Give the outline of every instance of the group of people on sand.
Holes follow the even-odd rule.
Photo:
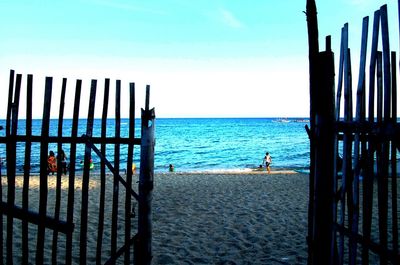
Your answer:
[[[56,158],[55,153],[51,150],[47,159],[47,172],[48,174],[57,172],[57,160],[58,158],[61,162],[61,172],[66,175],[67,173],[67,157],[64,151],[62,149]]]
[[[49,175],[51,173],[57,172],[57,159],[61,159],[61,172],[66,175],[67,173],[67,157],[63,149],[62,151],[62,148],[60,154],[56,157],[54,152],[52,151],[49,152],[49,155],[47,160],[48,164],[47,170]],[[261,169],[265,168],[268,173],[268,175],[271,171],[270,166],[272,162],[272,158],[269,153],[270,152],[266,152],[262,162],[259,167]],[[169,171],[174,173],[175,169],[173,164],[169,164]],[[134,173],[136,169],[136,166],[133,162],[132,167],[132,173]],[[92,170],[92,165],[93,163],[91,159],[90,164],[91,162],[91,167],[90,167]]]
[[[64,150],[61,149],[60,153],[59,153],[56,158],[54,151],[50,151],[47,159],[47,172],[48,174],[57,172],[58,164],[58,160],[60,161],[62,174],[67,175],[67,172],[69,169],[67,161],[67,157],[64,151]],[[92,159],[90,159],[89,162],[89,169],[92,170],[94,169],[94,163]],[[132,168],[132,170],[134,170],[136,166],[133,163]],[[84,161],[81,160],[79,164],[83,165]]]

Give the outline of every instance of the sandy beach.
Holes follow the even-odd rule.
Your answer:
[[[171,174],[158,176],[154,196],[154,210],[153,214],[154,222],[154,264],[306,264],[307,258],[307,247],[306,243],[307,227],[308,176],[303,174],[278,173],[272,174],[197,174],[189,175]]]
[[[166,173],[156,174],[153,195],[153,264],[306,264],[307,256],[306,236],[307,232],[308,175],[287,170],[268,174],[264,172],[242,173],[234,172],[216,173]],[[94,264],[98,219],[98,202],[100,186],[98,176],[91,176],[89,203],[88,264]],[[107,179],[106,216],[103,257],[104,262],[109,252],[109,232],[111,220],[111,179]],[[37,209],[38,197],[38,176],[32,176],[30,180],[30,209]],[[21,239],[21,222],[17,220],[14,224],[14,252],[20,253]],[[30,260],[34,262],[36,238],[36,227],[30,224]],[[49,176],[49,214],[53,212],[55,177]],[[63,176],[61,218],[65,220],[67,178]],[[51,263],[51,244],[52,232],[46,229],[46,263]],[[79,217],[80,203],[80,180],[78,177],[75,188],[76,202],[75,220]],[[58,260],[62,263],[64,255],[65,236],[61,235],[59,242]],[[117,244],[121,245],[124,214],[124,208],[120,205],[121,235]],[[17,205],[20,205],[19,193],[22,187],[22,177],[17,177]],[[78,265],[79,246],[74,244],[74,261]],[[79,239],[79,220],[75,224],[74,238]],[[3,175],[3,201],[6,197],[6,179]],[[134,218],[132,227],[136,232],[137,218]],[[21,260],[17,254],[13,257],[16,263]],[[120,191],[120,201],[125,197]]]

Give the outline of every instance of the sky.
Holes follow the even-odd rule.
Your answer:
[[[122,116],[128,116],[128,98],[129,82],[135,82],[137,108],[144,106],[144,94],[147,83],[151,88],[150,106],[155,107],[157,117],[305,117],[309,116],[308,42],[306,18],[306,0],[254,0],[250,1],[230,0],[148,0],[144,1],[128,0],[0,0],[0,90],[0,118],[4,118],[6,114],[9,74],[10,68],[22,74],[25,85],[27,74],[34,74],[33,118],[42,118],[44,82],[46,76],[53,76],[52,116],[57,117],[62,77],[68,77],[65,117],[72,117],[73,100],[76,79],[83,79],[81,112],[80,117],[86,117],[91,78],[99,80],[95,113],[100,118],[104,78],[111,78],[113,92],[115,79],[122,79]],[[318,14],[320,49],[323,49],[325,36],[332,35],[332,47],[338,60],[341,28],[348,21],[350,32],[350,46],[353,55],[353,74],[357,72],[357,58],[360,48],[362,18],[369,15],[371,32],[374,11],[384,4],[388,4],[391,49],[398,51],[398,28],[397,1],[391,0],[316,0]],[[25,86],[22,87],[20,117],[25,118]],[[110,104],[109,116],[114,114],[114,106]],[[353,83],[357,83],[357,75],[353,76]],[[114,102],[113,93],[109,101]]]

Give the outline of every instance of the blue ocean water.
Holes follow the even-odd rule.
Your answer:
[[[301,171],[308,170],[309,162],[309,140],[304,127],[306,123],[302,120],[292,119],[278,120],[274,118],[157,118],[156,122],[155,172],[167,172],[169,164],[173,164],[176,172],[221,171],[232,171],[251,170],[257,168],[262,162],[265,152],[269,152],[273,158],[272,168],[289,168]],[[34,172],[39,170],[39,164],[40,144],[32,144],[31,169]],[[24,143],[18,143],[16,152],[17,152],[18,169],[22,171],[24,159]],[[121,145],[121,161],[120,168],[126,168],[127,146]],[[121,137],[128,137],[128,120],[121,119]],[[64,120],[63,131],[63,136],[70,136],[72,120]],[[41,120],[33,120],[33,135],[40,135],[41,129]],[[101,136],[101,119],[95,120],[93,136]],[[6,150],[4,144],[0,144],[0,156],[3,162],[2,171],[6,166]],[[109,119],[107,129],[107,135],[114,136],[114,119]],[[107,157],[112,163],[114,158],[114,146],[110,144],[107,148]],[[51,120],[50,135],[57,136],[57,120]],[[84,144],[79,144],[77,154],[77,161],[83,160],[84,150]],[[86,120],[80,120],[79,125],[78,135],[84,134],[86,130]],[[25,120],[20,120],[18,126],[18,134],[25,135]],[[140,147],[136,147],[134,153],[134,160],[139,168]],[[135,137],[140,137],[140,120],[136,120]],[[92,152],[92,156],[95,167],[100,163],[100,159]],[[49,145],[49,150],[57,151],[57,146],[54,142]],[[63,147],[68,157],[70,148],[69,144],[64,144]],[[0,119],[0,125],[5,127],[5,121]],[[0,130],[0,135],[4,136],[4,130]]]

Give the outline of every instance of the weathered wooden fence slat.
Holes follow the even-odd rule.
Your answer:
[[[91,160],[91,150],[90,146],[86,144],[85,149],[84,163],[84,167],[82,179],[82,189],[81,212],[81,217],[80,246],[80,264],[86,264],[87,254],[87,241],[88,219],[88,212],[89,190],[89,181],[90,173],[89,175]],[[94,116],[95,103],[97,84],[97,80],[92,80],[91,85],[89,100],[89,106],[87,118],[86,136],[91,137],[93,132]]]
[[[118,143],[114,145],[114,170],[113,187],[112,218],[111,241],[111,255],[115,255],[117,250],[117,234],[118,212],[118,207],[119,185],[117,175],[119,175],[119,168],[120,170],[119,162],[120,150],[120,146]],[[115,107],[115,137],[120,139],[120,126],[121,118],[120,114],[121,94],[121,84],[120,80],[117,80],[116,83]]]
[[[391,76],[390,57],[389,34],[388,23],[387,8],[386,4],[380,8],[381,12],[381,16],[382,38],[383,60],[383,65],[384,73],[383,71],[384,92],[383,117],[383,122],[386,124],[390,122],[391,118]],[[381,207],[380,226],[381,232],[380,241],[384,248],[388,248],[388,195],[389,159],[390,142],[386,139],[382,144],[382,184],[379,205]],[[387,257],[383,256],[381,258],[381,264],[387,264]],[[378,180],[378,184],[380,183]]]
[[[105,199],[106,177],[106,166],[104,160],[101,160],[100,167],[100,182],[99,215],[98,232],[97,236],[96,257],[96,264],[101,264],[102,252],[103,237],[104,227],[104,217]],[[106,154],[106,145],[105,141],[107,133],[107,124],[108,106],[109,98],[110,80],[108,77],[105,81],[105,86],[103,102],[103,106],[101,126],[101,137],[103,140],[101,144],[101,153],[105,158]]]
[[[317,58],[319,50],[318,29],[317,16],[317,12],[316,8],[315,1],[311,0],[307,0],[306,7],[306,12],[308,36],[309,48],[308,52],[309,60],[310,95],[310,128],[306,125],[305,127],[308,133],[310,141],[310,157],[314,157],[314,141],[315,139],[313,134],[315,129],[314,103],[316,99],[315,92],[318,88],[317,84],[317,75],[316,70],[318,66],[317,63]],[[312,255],[314,247],[314,243],[312,240],[314,228],[314,200],[309,200],[308,219],[308,231],[307,235],[308,253],[308,263],[312,262]],[[314,188],[314,181],[315,183],[314,174],[314,161],[312,158],[310,161],[310,173],[309,190],[310,198],[313,198],[315,193]]]
[[[69,178],[68,194],[67,215],[67,223],[73,223],[74,209],[75,193],[74,195],[75,189],[75,175],[76,153],[76,143],[71,142],[70,151],[70,155]],[[82,83],[81,79],[76,81],[74,104],[73,115],[71,134],[71,138],[76,139],[78,132],[78,126],[80,103]],[[71,264],[72,260],[72,248],[73,240],[72,236],[73,236],[72,232],[67,234],[66,241],[66,255],[65,253],[66,260],[66,264]]]
[[[368,118],[371,123],[373,123],[374,122],[375,112],[374,113],[375,107],[374,109],[375,103],[375,83],[376,73],[375,75],[377,64],[377,58],[378,40],[379,34],[380,16],[380,12],[378,9],[374,14],[374,18],[372,34],[371,55],[370,59],[369,78],[369,109]]]
[[[54,212],[54,216],[57,223],[60,217],[61,193],[61,178],[63,173],[62,160],[63,158],[59,155],[64,153],[62,143],[58,141],[57,148],[57,155],[58,153],[57,162],[57,171],[56,190],[55,207]],[[63,133],[63,127],[64,111],[65,101],[66,87],[67,79],[63,77],[61,92],[60,102],[59,107],[58,130],[58,137],[62,139]],[[53,231],[52,254],[52,259],[53,265],[57,263],[58,236],[58,231]]]
[[[375,115],[375,95],[376,81],[377,55],[379,31],[380,19],[380,12],[378,9],[374,14],[374,19],[373,23],[371,51],[369,73],[369,80],[368,121],[371,125],[375,123],[374,119]],[[365,172],[363,182],[363,227],[362,229],[364,238],[369,241],[371,237],[372,212],[373,208],[374,174],[374,167],[373,163],[366,163]],[[374,161],[374,154],[376,147],[375,138],[368,141],[367,161]],[[363,264],[369,264],[369,248],[366,246],[362,246],[362,260]]]
[[[31,145],[32,145],[30,137],[32,136],[32,96],[33,76],[28,74],[27,79],[27,86],[26,119],[26,132],[27,140],[25,144],[24,172],[23,189],[23,196],[22,201],[23,207],[22,205],[24,211],[28,211],[29,199],[29,177],[30,173],[31,155]],[[29,241],[28,236],[28,222],[23,219],[22,224],[22,264],[28,264],[29,257],[28,244]]]
[[[39,214],[40,222],[38,226],[37,238],[36,261],[37,264],[42,264],[43,262],[45,235],[45,227],[44,225],[47,213],[47,201],[48,191],[47,166],[48,144],[46,140],[49,135],[50,111],[51,107],[52,85],[53,81],[51,77],[46,77],[45,86],[44,105],[43,109],[42,128],[41,134],[43,138],[40,148],[40,180],[39,187],[40,191],[39,206]]]
[[[142,109],[142,123],[141,128],[142,138],[140,158],[141,162],[140,170],[139,187],[139,205],[138,228],[138,236],[135,242],[135,263],[140,264],[151,264],[152,254],[152,208],[151,208],[153,184],[154,180],[154,148],[155,118],[154,109],[149,109],[150,91],[150,86],[146,85],[146,98],[145,109]]]
[[[129,193],[130,192],[126,192],[125,201],[125,239],[124,237],[125,242],[125,246],[132,246],[133,242],[131,243],[132,238],[131,237],[131,219],[133,213],[131,212],[132,205],[131,201],[132,199]],[[135,84],[130,82],[129,86],[130,98],[131,105],[130,103],[129,116],[129,139],[135,139]],[[126,181],[127,183],[127,190],[130,190],[132,187],[132,176],[136,167],[133,163],[134,153],[134,146],[132,143],[128,145],[128,147],[127,171]],[[130,254],[130,247],[125,251],[125,264],[130,264],[131,255]]]
[[[6,117],[6,124],[5,133],[6,137],[10,136],[9,130],[10,126],[11,109],[12,99],[14,80],[14,70],[10,70],[9,82],[8,101]],[[4,264],[3,258],[4,256],[3,245],[4,247],[3,240],[4,242],[3,233],[0,233],[0,253],[2,258],[0,260],[0,265]],[[0,218],[2,221],[0,224],[1,231],[5,230],[4,229],[3,220],[3,207],[0,207]],[[3,198],[3,186],[0,180],[0,197]],[[0,165],[0,176],[2,179],[2,172],[1,168],[3,164],[1,160]]]
[[[397,189],[397,176],[396,141],[392,139],[391,146],[391,159],[390,157],[391,163],[391,185],[392,201],[391,199],[392,207],[392,222],[393,244],[392,246],[396,253],[399,251],[398,240],[398,229],[399,229],[397,221],[398,219],[398,211],[397,196],[398,198]],[[396,52],[391,52],[391,66],[392,66],[391,70],[392,82],[391,86],[392,90],[392,118],[391,122],[393,127],[397,121],[397,81]]]
[[[318,256],[317,259],[331,255],[331,240],[333,240],[332,226],[333,224],[333,212],[331,208],[333,197],[329,198],[332,200],[320,200],[326,192],[330,192],[331,182],[333,182],[332,165],[329,161],[333,161],[335,144],[333,136],[334,120],[335,115],[334,110],[334,78],[333,71],[334,65],[333,54],[330,47],[330,37],[327,37],[326,43],[326,51],[319,53],[319,86],[327,89],[318,91],[318,98],[325,99],[319,106],[315,108],[316,112],[315,129],[319,139],[315,143],[316,153],[321,152],[319,156],[315,157],[316,171],[324,171],[325,178],[315,179],[315,211],[316,215],[314,221],[314,229],[313,234],[317,241],[324,242],[325,246],[321,244],[316,244],[314,248]],[[321,108],[325,105],[328,108]],[[324,234],[319,232],[324,230]],[[320,151],[325,150],[325,152]]]
[[[384,165],[384,156],[383,143],[380,141],[377,145],[376,151],[377,163],[377,183],[378,201],[379,223],[379,241],[383,248],[387,247],[387,206],[387,199],[385,199],[385,193],[387,193],[386,185],[387,188],[387,181],[383,167]],[[384,124],[383,121],[384,98],[383,69],[383,53],[380,51],[378,51],[377,62],[377,123],[380,125]],[[381,263],[386,264],[385,260],[388,258],[384,255],[380,255]]]
[[[11,109],[11,116],[12,120],[10,129],[11,131],[9,141],[7,144],[7,157],[9,157],[7,160],[15,164],[16,160],[16,142],[15,137],[17,134],[18,121],[19,103],[22,76],[17,73],[16,78],[14,97]],[[13,213],[13,208],[15,201],[15,174],[16,170],[15,166],[10,168],[10,170],[7,170],[7,180],[8,184],[7,193],[7,206],[10,210],[11,215],[10,213],[7,217],[7,252],[12,254],[13,250],[13,230],[14,232],[12,215]],[[12,255],[8,254],[7,259],[7,264],[13,264]]]
[[[365,104],[365,77],[366,59],[366,55],[368,35],[368,26],[369,18],[364,16],[362,30],[361,46],[360,59],[359,78],[357,87],[356,110],[356,122],[360,122],[364,120],[365,116],[365,112],[364,108]],[[352,225],[351,230],[353,234],[358,234],[359,224],[359,182],[361,175],[361,160],[363,155],[359,153],[361,152],[360,133],[356,132],[354,138],[354,173],[353,186],[352,188],[354,193],[353,198],[353,215],[349,218],[352,218]],[[354,265],[356,264],[357,250],[358,245],[354,238],[350,238],[349,242],[350,244],[350,260],[349,264]]]

